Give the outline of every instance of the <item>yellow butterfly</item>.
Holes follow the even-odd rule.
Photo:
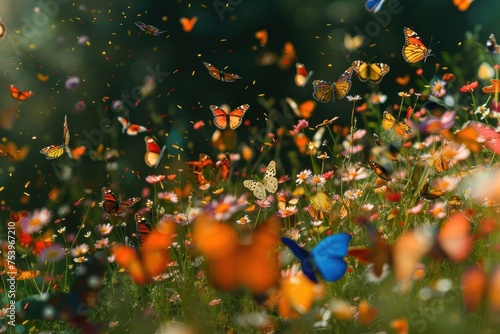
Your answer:
[[[386,111],[384,111],[383,116],[382,123],[382,127],[387,130],[391,130],[397,122],[398,123],[397,132],[397,133],[401,135],[408,134],[412,132],[411,128],[406,123],[401,121],[397,121],[395,117],[393,115]]]
[[[63,144],[59,145],[51,145],[47,147],[41,149],[40,152],[46,156],[46,159],[54,159],[59,157],[66,151],[70,158],[72,157],[72,153],[69,147],[70,136],[69,129],[67,123],[67,119],[66,114],[64,119],[63,134]]]
[[[368,63],[360,60],[356,60],[352,62],[353,70],[357,73],[360,81],[364,82],[368,80],[373,83],[379,83],[385,75],[389,72],[390,68],[388,64],[382,63]]]
[[[266,199],[266,189],[270,193],[276,193],[278,186],[278,179],[275,177],[276,173],[276,165],[275,161],[271,161],[268,165],[266,169],[265,175],[262,181],[252,180],[245,180],[243,183],[244,186],[253,192],[254,196],[259,199]]]
[[[431,52],[432,50],[425,45],[420,37],[416,32],[409,28],[405,27],[404,30],[405,43],[402,49],[402,55],[404,60],[409,63],[414,63],[418,62],[422,60],[426,61],[427,57],[432,56]]]

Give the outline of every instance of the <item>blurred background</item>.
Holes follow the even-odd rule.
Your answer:
[[[312,98],[312,84],[299,88],[294,84],[295,59],[286,70],[276,65],[262,66],[263,57],[275,54],[280,57],[286,41],[293,44],[297,60],[314,72],[312,79],[335,81],[354,59],[388,63],[392,68],[380,85],[369,85],[354,78],[350,95],[362,95],[379,90],[389,97],[384,107],[401,102],[396,92],[409,89],[416,80],[415,69],[422,67],[427,78],[431,78],[438,62],[442,64],[446,52],[461,71],[458,80],[474,80],[477,76],[477,65],[484,59],[466,58],[465,39],[476,40],[477,48],[483,48],[490,33],[500,34],[498,19],[500,4],[497,0],[474,1],[467,12],[459,12],[451,0],[387,0],[377,16],[367,11],[362,0],[265,1],[231,0],[226,7],[223,1],[130,1],[1,0],[0,17],[8,32],[0,43],[2,83],[0,87],[0,137],[4,145],[11,142],[26,151],[14,161],[0,157],[1,215],[6,218],[10,210],[33,209],[47,204],[51,192],[58,191],[57,202],[51,203],[55,209],[64,201],[75,201],[89,193],[91,198],[100,200],[100,187],[118,183],[125,194],[135,197],[144,184],[143,179],[150,174],[169,174],[186,167],[180,161],[196,160],[200,151],[215,156],[210,140],[215,129],[209,106],[227,103],[232,108],[248,103],[251,107],[245,116],[246,124],[252,127],[264,126],[268,111],[257,100],[264,99],[281,112],[285,96],[301,102]],[[148,127],[148,135],[156,138],[160,146],[166,144],[168,153],[158,171],[144,164],[144,132],[133,137],[123,134],[117,116],[128,117],[132,122]],[[415,66],[405,63],[401,56],[404,25],[413,28],[436,55]],[[73,162],[65,155],[55,160],[48,160],[38,151],[43,147],[62,144],[63,116],[67,115],[72,148],[91,142],[82,158]],[[310,121],[312,126],[338,115],[342,124],[349,124],[352,103],[343,100],[332,104],[318,104]],[[204,61],[244,78],[233,83],[220,82],[211,77],[203,65]],[[115,170],[110,171],[102,160],[102,148],[117,149],[120,156]],[[33,91],[32,96],[23,103],[13,99],[8,92],[12,83],[22,91]],[[147,75],[158,73],[156,86],[146,97],[139,94]],[[146,35],[134,23],[139,21],[169,32],[161,36]],[[191,31],[185,31],[179,20],[196,16],[198,20]],[[267,29],[269,40],[265,46],[260,45],[254,34],[261,29]],[[236,132],[239,140],[252,141],[248,128],[242,126]],[[395,79],[410,73],[412,79],[406,87],[398,85]],[[72,76],[79,77],[79,84],[68,90],[65,82]],[[205,128],[193,131],[193,123],[200,120],[205,122]],[[112,108],[115,100],[125,101],[123,108]]]

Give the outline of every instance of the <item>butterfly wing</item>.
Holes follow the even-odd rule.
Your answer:
[[[313,84],[313,97],[318,101],[323,103],[327,103],[331,100],[332,100],[334,88],[332,83],[324,80],[314,80],[312,84]]]
[[[9,87],[11,97],[19,101],[24,101],[28,99],[32,95],[32,91],[20,91],[18,88],[11,84]]]
[[[365,4],[365,7],[367,11],[372,12],[375,14],[376,13],[380,10],[382,5],[385,1],[386,0],[367,0]]]
[[[387,170],[387,169],[378,163],[372,160],[370,160],[369,159],[368,164],[373,171],[375,172],[378,177],[382,179],[387,181],[391,181],[392,179]]]
[[[371,63],[373,64],[369,64],[368,69],[369,67],[369,81],[376,84],[380,82],[385,75],[389,72],[390,68],[387,64],[383,63]]]
[[[133,197],[126,200],[122,201],[114,214],[116,216],[117,216],[126,212],[132,206],[136,203],[140,201],[142,199],[139,197]]]
[[[158,145],[154,139],[148,136],[145,136],[146,149],[145,158],[145,162],[147,166],[157,168],[163,156],[166,149],[166,145],[162,148]]]
[[[214,119],[214,123],[219,129],[224,130],[228,128],[229,122],[229,116],[224,110],[217,106],[211,104],[210,108],[212,112]],[[240,119],[240,124],[241,122],[241,117]],[[235,120],[238,116],[234,116],[236,117]]]
[[[52,145],[41,149],[40,152],[46,156],[46,159],[54,159],[60,157],[65,151],[65,147],[61,145]]]
[[[268,192],[273,193],[277,192],[278,185],[278,181],[276,177],[275,178],[276,172],[276,165],[275,161],[271,161],[268,165],[266,169],[266,172],[263,181],[264,186]]]
[[[207,69],[210,75],[214,78],[218,80],[220,80],[222,79],[221,75],[221,71],[214,66],[209,63],[205,62],[203,64]]]
[[[292,252],[300,261],[302,270],[303,272],[312,282],[317,283],[318,281],[315,274],[316,266],[313,258],[309,252],[301,247],[294,241],[286,237],[282,237],[281,240]]]
[[[357,74],[360,81],[364,82],[368,80],[369,70],[369,64],[363,61],[359,60],[354,60],[351,65],[353,69]]]
[[[190,19],[185,17],[181,18],[180,17],[180,22],[184,31],[187,32],[191,32],[193,29],[197,21],[197,17],[195,16]]]
[[[303,87],[306,85],[313,73],[312,71],[310,72],[307,71],[304,65],[300,63],[296,63],[296,69],[295,82],[298,87]]]
[[[108,214],[115,214],[117,211],[119,207],[119,202],[115,195],[113,194],[111,190],[103,186],[102,191],[102,201],[100,205],[105,213]]]
[[[347,255],[349,243],[352,237],[346,233],[339,233],[328,237],[323,240],[315,247],[311,251],[311,255],[316,265],[317,269],[325,280],[331,282],[339,280],[345,273],[347,269],[347,264],[343,259]]]
[[[244,115],[249,108],[250,106],[247,104],[240,106],[234,110],[228,115],[230,116],[226,116],[226,119],[229,118],[229,128],[233,130],[240,126]],[[213,109],[212,111],[214,115],[214,119],[216,119],[216,115]],[[215,122],[217,126],[217,121],[215,121]]]
[[[404,29],[405,43],[402,49],[402,55],[405,61],[409,63],[414,63],[418,62],[422,60],[425,62],[426,58],[431,55],[431,49],[428,49],[426,45],[425,45],[420,37],[416,32],[409,28],[405,27]]]
[[[255,197],[262,200],[266,198],[266,188],[262,182],[254,180],[244,180],[243,185],[251,191],[252,191]]]
[[[352,66],[346,70],[334,84],[335,91],[335,95],[338,100],[343,98],[347,95],[350,90],[352,84],[351,80],[353,72],[353,70]]]

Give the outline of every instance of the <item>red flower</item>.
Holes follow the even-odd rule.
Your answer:
[[[475,82],[465,84],[465,85],[460,88],[460,91],[463,92],[473,92],[478,86],[478,81],[473,81]]]

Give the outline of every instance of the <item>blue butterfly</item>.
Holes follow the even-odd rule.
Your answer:
[[[347,255],[349,243],[351,239],[351,235],[344,233],[339,233],[328,237],[323,240],[309,252],[301,247],[294,241],[283,236],[281,240],[285,245],[289,247],[296,257],[300,260],[303,273],[312,281],[316,283],[318,282],[315,271],[319,272],[324,280],[331,282],[339,280],[345,273],[347,269],[347,264],[343,259]]]
[[[385,1],[386,0],[367,0],[365,4],[365,7],[367,11],[372,12],[372,10],[374,14],[378,12],[381,9],[382,5]]]

